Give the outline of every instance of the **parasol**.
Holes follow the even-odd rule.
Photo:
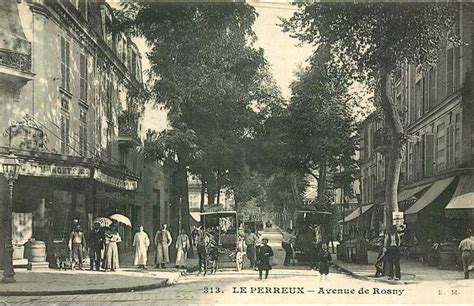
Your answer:
[[[111,225],[113,221],[106,217],[99,217],[95,219],[94,219],[93,223],[97,223],[101,226],[99,227],[107,227]]]
[[[114,214],[109,217],[109,218],[117,221],[121,223],[131,227],[131,222],[129,218],[123,215],[119,214]]]

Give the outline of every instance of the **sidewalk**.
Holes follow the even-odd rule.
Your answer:
[[[158,269],[153,266],[153,257],[149,257],[148,262],[150,266],[145,270],[139,269],[133,266],[134,253],[128,252],[120,254],[120,268],[116,272],[92,271],[88,271],[89,265],[85,265],[86,270],[65,270],[51,269],[39,271],[29,271],[25,269],[15,269],[15,273],[16,283],[8,284],[0,283],[0,296],[35,296],[58,295],[66,295],[110,293],[140,291],[149,290],[171,285],[175,283],[181,275],[180,271],[174,268],[172,263],[168,264],[166,269]],[[197,259],[188,259],[189,272],[195,271],[197,266]]]
[[[416,283],[420,281],[442,281],[459,280],[463,278],[463,274],[462,271],[448,270],[442,270],[436,267],[432,267],[417,261],[401,258],[401,270],[402,274],[401,281],[388,280],[386,276],[377,278],[374,276],[376,270],[374,265],[378,254],[374,251],[368,251],[368,260],[369,264],[365,265],[343,262],[337,259],[337,255],[332,253],[333,259],[332,264],[340,270],[353,276],[359,278],[395,284],[406,283]]]

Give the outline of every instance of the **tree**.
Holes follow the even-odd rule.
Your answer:
[[[398,211],[397,195],[403,148],[407,137],[404,129],[399,111],[391,96],[391,75],[404,64],[422,65],[435,62],[442,42],[446,40],[447,34],[452,32],[458,8],[458,4],[448,2],[444,3],[379,3],[365,2],[363,3],[318,3],[300,6],[300,10],[294,14],[292,18],[283,24],[285,30],[290,31],[301,40],[314,44],[322,44],[330,46],[331,60],[329,67],[341,71],[349,77],[363,81],[377,92],[379,102],[377,106],[383,114],[385,122],[390,131],[391,147],[387,154],[388,162],[385,195],[385,225],[392,223],[392,212]],[[448,35],[448,39],[457,42],[456,35]]]
[[[189,171],[200,177],[211,199],[216,195],[224,184],[228,184],[229,173],[242,166],[239,144],[252,134],[257,115],[251,105],[262,100],[261,88],[265,88],[267,65],[262,49],[254,48],[255,36],[252,26],[257,16],[254,8],[244,3],[185,3],[139,2],[123,1],[123,10],[117,12],[117,29],[126,29],[145,39],[151,50],[147,55],[150,62],[150,95],[157,104],[167,109],[171,129],[167,132],[173,132],[174,138],[170,144],[162,133],[152,139],[156,144],[148,144],[150,148],[156,147],[165,152],[171,151],[176,165],[178,192],[184,212],[188,211],[187,184],[187,175]],[[189,231],[187,218],[184,218],[183,227]],[[196,156],[190,155],[197,147],[200,154]],[[151,150],[148,156],[152,156],[159,151]],[[192,141],[187,137],[192,134]]]
[[[315,178],[317,182],[317,204],[324,205],[327,200],[327,188],[333,174],[340,171],[340,167],[344,165],[346,170],[352,167],[355,163],[354,157],[357,146],[357,131],[355,127],[355,122],[350,105],[352,97],[348,92],[348,84],[344,78],[324,67],[321,63],[327,57],[323,47],[319,53],[312,58],[309,67],[299,73],[297,81],[292,84],[292,94],[286,120],[288,128],[287,139],[290,158],[291,163],[288,167],[299,169]]]

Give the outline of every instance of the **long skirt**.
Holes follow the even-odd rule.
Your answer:
[[[177,251],[176,260],[176,264],[174,265],[181,267],[186,267],[187,252],[183,252],[185,251],[181,248],[180,247]]]
[[[109,269],[114,270],[119,268],[119,260],[118,247],[116,242],[110,242],[106,244],[105,259],[105,269]]]
[[[157,245],[157,249],[156,264],[165,264],[170,262],[169,257],[169,250],[167,245],[165,244],[160,243],[158,244]]]

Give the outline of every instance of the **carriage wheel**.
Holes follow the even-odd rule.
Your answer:
[[[238,252],[236,253],[236,257],[235,259],[237,271],[241,271],[243,267],[243,254],[242,252]]]

